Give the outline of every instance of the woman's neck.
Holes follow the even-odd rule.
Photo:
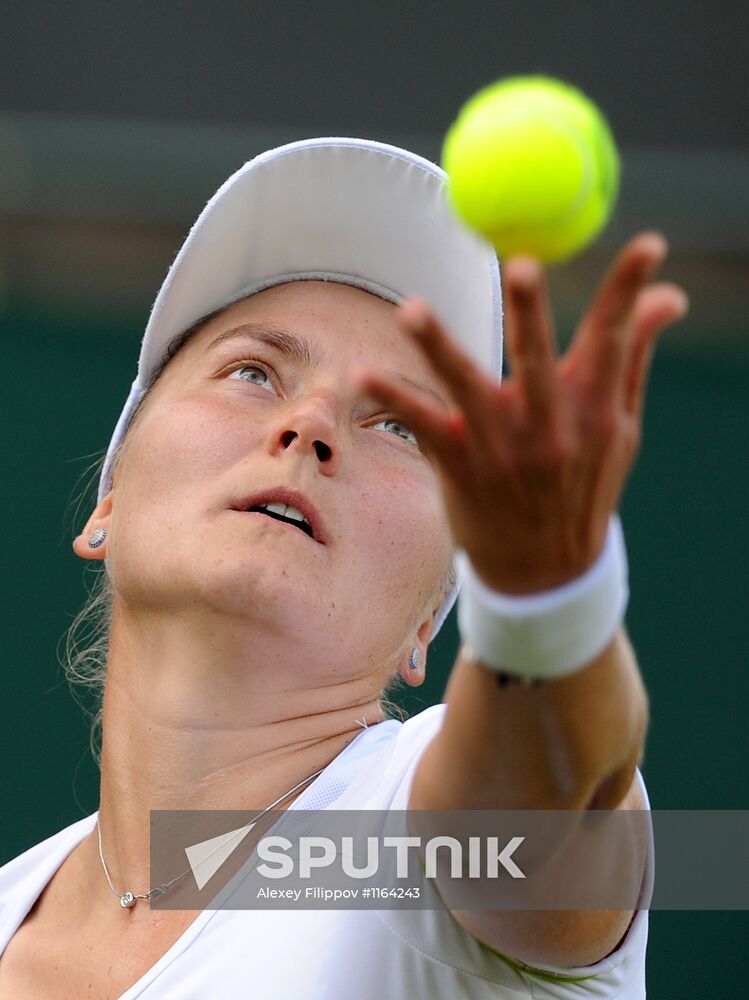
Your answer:
[[[262,644],[251,637],[222,634],[220,647],[210,638],[201,644],[194,630],[167,630],[167,636],[149,633],[147,641],[134,640],[134,629],[119,631],[113,623],[103,710],[100,815],[104,854],[115,886],[134,885],[140,893],[149,887],[150,809],[261,810],[304,779],[329,764],[365,727],[383,721],[379,679],[370,671],[344,678],[316,664],[311,652],[303,664],[293,663],[282,642],[264,635]],[[98,893],[112,895],[101,869],[94,874]],[[304,789],[278,806],[286,809]]]

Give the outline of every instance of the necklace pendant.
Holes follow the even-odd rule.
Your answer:
[[[121,896],[120,900],[120,904],[122,908],[129,908],[135,905],[136,900],[132,892],[126,892]]]

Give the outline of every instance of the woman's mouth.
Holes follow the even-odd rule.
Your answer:
[[[269,487],[237,499],[230,506],[238,512],[257,513],[297,528],[319,544],[327,544],[327,533],[320,513],[310,499],[299,490],[283,485]]]
[[[306,517],[297,509],[282,503],[269,503],[251,507],[246,513],[260,513],[293,526],[301,530],[311,538],[313,538],[313,531]]]

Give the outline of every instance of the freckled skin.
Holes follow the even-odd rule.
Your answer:
[[[432,587],[444,569],[450,536],[433,467],[412,443],[368,418],[384,411],[375,401],[358,415],[351,412],[356,401],[346,383],[347,370],[356,361],[398,368],[435,383],[422,356],[397,327],[392,305],[358,289],[322,282],[298,282],[272,288],[231,307],[201,330],[168,365],[128,443],[127,477],[122,477],[109,552],[122,593],[130,600],[180,610],[201,601],[231,616],[269,615],[309,643],[307,624],[329,607],[336,622],[330,656],[344,647],[348,656],[367,641],[393,643],[421,610],[427,589],[414,586],[420,577]],[[283,482],[299,489],[315,503],[332,538],[329,547],[315,546],[255,517],[240,526],[233,516],[223,516],[228,497]],[[199,355],[222,330],[268,319],[304,335],[327,354],[321,368],[305,372],[261,345],[229,344],[203,363]],[[254,372],[255,384],[229,372],[216,380],[215,369],[253,355],[277,369],[281,387]],[[318,438],[334,450],[327,462],[318,459],[312,442]],[[367,607],[367,634],[362,635],[362,598]],[[285,447],[281,439],[287,429],[298,435]]]

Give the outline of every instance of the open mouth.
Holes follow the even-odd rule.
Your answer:
[[[307,535],[311,538],[314,538],[311,526],[298,512],[288,515],[279,511],[278,509],[270,509],[265,505],[260,505],[249,508],[247,512],[253,512],[260,513],[293,526]],[[275,508],[286,505],[273,505]]]

